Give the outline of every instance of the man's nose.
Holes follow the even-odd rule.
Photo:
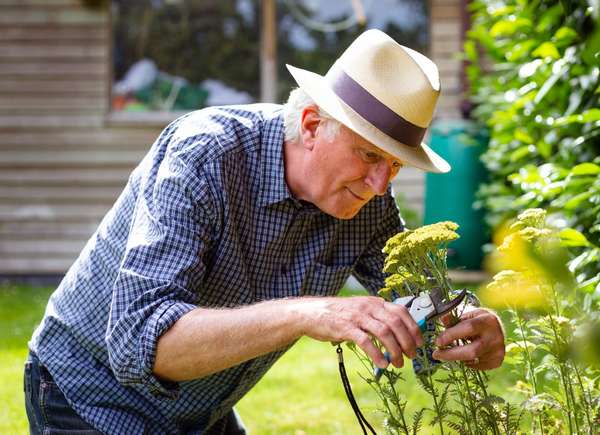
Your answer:
[[[391,168],[387,161],[382,161],[372,166],[364,182],[371,188],[374,193],[380,196],[384,195],[387,190],[391,175]]]

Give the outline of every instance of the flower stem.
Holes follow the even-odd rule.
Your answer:
[[[469,402],[469,409],[473,419],[476,428],[478,427],[477,416],[476,411],[475,404],[474,404],[468,379],[464,365],[459,363],[464,381],[464,386],[465,384],[466,390],[467,399]],[[470,426],[470,422],[467,420],[468,427],[470,432],[472,432]]]
[[[558,365],[561,380],[565,394],[565,399],[567,407],[567,414],[570,433],[573,433],[573,424],[572,413],[574,418],[576,429],[577,427],[577,434],[579,431],[577,419],[573,409],[574,403],[574,397],[572,397],[572,393],[564,365],[560,360],[557,355],[555,355]],[[550,324],[554,337],[555,343],[555,347],[557,350],[561,347],[554,317],[549,313]]]
[[[579,370],[576,363],[572,362],[574,370],[576,374],[578,382],[579,387],[580,387],[583,400],[584,404],[584,409],[588,426],[588,428],[591,432],[592,428],[592,423],[591,418],[589,412],[591,407],[590,402],[590,398],[586,396],[586,390],[583,384]]]
[[[435,410],[438,417],[439,418],[437,418],[440,430],[440,435],[444,435],[443,424],[443,417],[438,403],[436,391],[434,386],[431,372],[429,372],[428,375],[429,381],[431,388],[431,395],[433,399],[434,403]]]
[[[524,329],[523,321],[517,311],[513,310],[515,314],[515,318],[517,319],[517,323],[519,327],[521,338],[525,347],[526,362],[533,389],[534,395],[539,394],[538,389],[534,371],[533,368],[533,364],[531,356],[529,352],[528,344]],[[543,421],[540,414],[538,417],[538,422],[540,427],[540,431],[543,435],[544,429]]]

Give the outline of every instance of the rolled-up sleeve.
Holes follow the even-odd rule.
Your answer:
[[[392,195],[388,192],[386,196],[386,206],[383,218],[374,231],[371,239],[367,247],[361,254],[355,266],[353,274],[358,281],[368,290],[370,294],[376,295],[379,290],[383,287],[386,275],[382,270],[384,265],[385,255],[382,250],[389,238],[404,230],[404,226]]]
[[[154,376],[153,369],[158,338],[165,332],[182,316],[196,307],[197,293],[206,270],[205,257],[217,230],[217,217],[206,178],[191,170],[175,156],[166,156],[153,174],[151,169],[141,182],[135,209],[135,215],[129,234],[125,254],[114,285],[106,337],[110,365],[117,379],[125,385],[145,385],[154,396],[177,398],[179,390],[178,384],[161,380]]]

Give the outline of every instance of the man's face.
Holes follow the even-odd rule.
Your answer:
[[[329,138],[323,134],[323,123],[315,129],[314,136],[309,139],[313,141],[311,151],[307,153],[304,168],[304,175],[307,185],[306,190],[310,201],[326,213],[340,219],[352,219],[364,205],[376,195],[384,195],[390,182],[397,174],[402,165],[400,160],[373,145],[349,129],[342,125],[339,132],[335,138]]]

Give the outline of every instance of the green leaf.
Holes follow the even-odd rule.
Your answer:
[[[520,141],[526,144],[532,144],[535,140],[529,135],[525,129],[520,128],[515,130],[515,138]]]
[[[587,200],[592,194],[592,192],[583,192],[575,196],[565,203],[564,208],[568,210],[573,210],[579,207],[582,202]]]
[[[533,51],[532,56],[543,58],[550,57],[554,59],[558,59],[561,57],[555,45],[551,42],[544,42]]]
[[[562,26],[564,27],[559,28],[552,39],[560,46],[570,45],[574,41],[578,38],[577,32],[571,28]]]
[[[539,104],[541,100],[545,97],[546,94],[551,91],[556,83],[563,75],[566,71],[566,67],[562,67],[559,71],[555,73],[546,80],[536,95],[534,102],[535,104]]]
[[[574,272],[586,266],[591,263],[597,262],[600,255],[600,249],[588,249],[570,261],[569,265],[569,269]]]
[[[518,31],[527,29],[531,27],[531,20],[524,18],[520,17],[518,18],[513,18],[499,21],[494,24],[490,30],[490,36],[495,38],[500,37],[505,37],[514,35]]]
[[[596,108],[592,108],[579,114],[570,115],[570,116],[558,118],[555,121],[555,125],[560,126],[575,123],[589,123],[594,122],[600,120],[600,109]]]
[[[522,59],[529,55],[530,51],[537,45],[537,41],[533,40],[527,40],[522,42],[517,43],[506,53],[505,57],[507,61],[513,62],[517,62]]]
[[[561,21],[562,21],[564,14],[561,4],[557,3],[557,4],[549,9],[545,12],[536,20],[538,24],[537,24],[535,29],[537,33],[547,33]]]
[[[581,283],[577,286],[578,290],[584,293],[593,293],[596,289],[597,286],[600,285],[600,276],[595,276]]]
[[[600,166],[593,163],[583,163],[576,166],[571,170],[571,174],[575,176],[580,175],[593,175],[600,174]]]
[[[528,145],[526,146],[522,146],[518,148],[510,154],[510,161],[513,162],[517,161],[529,155],[530,153],[529,147]]]
[[[537,147],[538,151],[543,158],[547,159],[551,156],[552,152],[552,146],[546,142],[542,140],[541,140],[537,142]]]
[[[559,236],[561,241],[561,245],[567,247],[574,247],[589,246],[590,244],[586,237],[583,234],[576,230],[571,228],[567,228],[560,231]]]

